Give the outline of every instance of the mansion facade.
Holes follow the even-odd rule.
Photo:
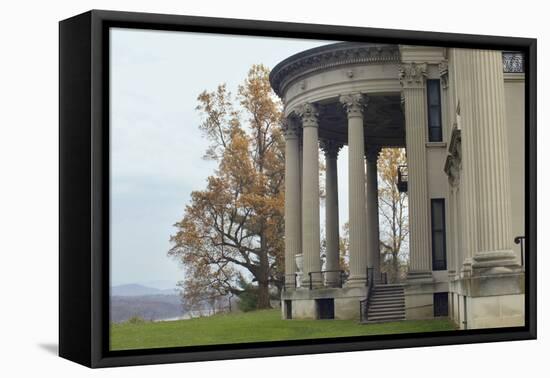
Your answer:
[[[358,319],[369,322],[448,317],[462,329],[524,325],[524,278],[523,245],[525,229],[525,89],[522,54],[504,51],[344,42],[319,47],[296,54],[279,63],[270,73],[271,86],[284,103],[286,148],[285,177],[285,287],[282,296],[282,316],[287,319],[310,318]],[[378,152],[385,147],[406,148],[407,166],[400,167],[399,188],[408,194],[409,238],[409,256],[407,278],[403,283],[388,283],[380,268],[377,169]],[[337,161],[340,149],[346,145],[348,150],[349,244],[349,275],[342,271],[340,264]],[[321,152],[325,160],[325,260],[321,260],[321,234],[319,160]]]

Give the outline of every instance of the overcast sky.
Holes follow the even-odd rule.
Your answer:
[[[200,117],[195,109],[197,95],[204,90],[213,90],[223,81],[234,94],[252,65],[262,63],[272,68],[280,61],[295,53],[332,42],[321,41],[214,35],[179,32],[146,31],[116,28],[111,30],[111,238],[111,285],[160,281],[174,282],[183,279],[183,271],[173,259],[166,257],[170,247],[169,238],[175,231],[173,224],[182,218],[185,205],[189,203],[191,191],[204,189],[207,177],[213,173],[215,163],[201,159],[208,144],[199,131]],[[339,160],[340,225],[347,221],[347,151],[343,150]]]

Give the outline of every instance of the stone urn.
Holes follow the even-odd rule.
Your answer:
[[[297,287],[301,287],[303,271],[303,255],[301,254],[296,254],[295,257],[296,266],[297,280]]]

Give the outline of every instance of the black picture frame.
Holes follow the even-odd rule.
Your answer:
[[[273,356],[473,343],[532,339],[536,338],[536,108],[537,39],[351,27],[153,14],[93,10],[59,22],[59,110],[60,144],[59,241],[59,356],[90,367],[101,367]],[[488,48],[523,52],[525,56],[526,109],[525,116],[526,186],[525,305],[525,327],[519,327],[377,336],[239,344],[231,345],[147,349],[131,351],[109,351],[109,107],[109,46],[108,29],[114,27],[195,32],[346,41],[361,41],[473,48]]]

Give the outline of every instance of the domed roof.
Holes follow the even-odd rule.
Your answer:
[[[341,42],[318,47],[300,52],[289,57],[282,61],[273,68],[270,75],[270,82],[273,89],[281,98],[284,94],[287,84],[305,75],[315,72],[329,69],[344,65],[366,64],[379,63],[392,63],[399,62],[399,50],[397,45],[356,42]]]

